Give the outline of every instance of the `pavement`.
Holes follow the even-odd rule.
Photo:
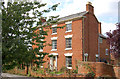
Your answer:
[[[30,77],[18,75],[6,73],[2,73],[0,79],[39,79],[37,78]]]

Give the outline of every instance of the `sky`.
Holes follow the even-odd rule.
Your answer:
[[[102,34],[106,35],[105,34],[105,33],[110,31],[111,29],[111,31],[117,28],[116,27],[115,25],[118,21],[118,3],[120,0],[46,0],[42,0],[42,3],[47,3],[47,7],[49,7],[55,4],[60,3],[58,7],[57,6],[57,10],[53,12],[51,12],[48,14],[47,15],[47,16],[52,15],[60,15],[60,17],[62,17],[72,14],[78,13],[86,10],[86,3],[89,1],[91,2],[94,7],[94,13],[98,20],[98,21],[102,23]]]
[[[51,12],[45,15],[47,16],[56,15],[60,15],[60,17],[62,17],[77,13],[82,12],[86,10],[86,4],[88,1],[91,2],[94,8],[94,13],[98,20],[98,21],[102,23],[101,25],[102,27],[102,34],[106,35],[105,34],[105,33],[116,29],[116,26],[115,25],[118,21],[118,3],[120,0],[36,0],[39,1],[43,3],[47,3],[46,7],[41,8],[44,9],[45,9],[50,7],[55,4],[60,3],[59,6],[58,6],[56,11]],[[4,0],[6,1],[8,0]]]

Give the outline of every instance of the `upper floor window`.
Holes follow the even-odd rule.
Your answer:
[[[66,31],[71,31],[72,29],[72,24],[70,23],[71,24],[66,24]]]
[[[66,48],[72,48],[72,38],[66,38]]]
[[[105,52],[106,55],[108,55],[108,49],[106,49]]]
[[[57,49],[57,40],[52,40],[52,49]]]
[[[52,27],[52,34],[56,34],[57,32],[57,28],[56,27]]]
[[[69,21],[65,23],[66,25],[66,32],[71,32],[72,30],[72,21]]]
[[[99,37],[99,43],[102,43],[102,39],[103,38]]]
[[[57,34],[57,27],[56,29],[57,25],[57,24],[53,25],[52,26],[52,34]]]

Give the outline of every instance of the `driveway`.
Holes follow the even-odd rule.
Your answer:
[[[0,78],[1,79],[39,79],[37,78],[29,77],[25,76],[17,75],[6,73],[2,73],[1,76],[3,78]]]

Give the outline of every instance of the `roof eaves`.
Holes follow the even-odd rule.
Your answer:
[[[69,15],[64,17],[58,18],[60,20],[56,23],[60,23],[68,21],[75,20],[82,18],[84,15],[88,13],[88,11],[84,11],[79,13]],[[46,22],[45,22],[41,25],[46,25]]]
[[[107,37],[102,34],[99,34],[99,36],[106,39]]]
[[[57,22],[59,23],[67,21],[79,19],[87,13],[89,12],[85,11],[83,12],[82,12],[70,15],[64,17],[58,18],[61,19]]]

